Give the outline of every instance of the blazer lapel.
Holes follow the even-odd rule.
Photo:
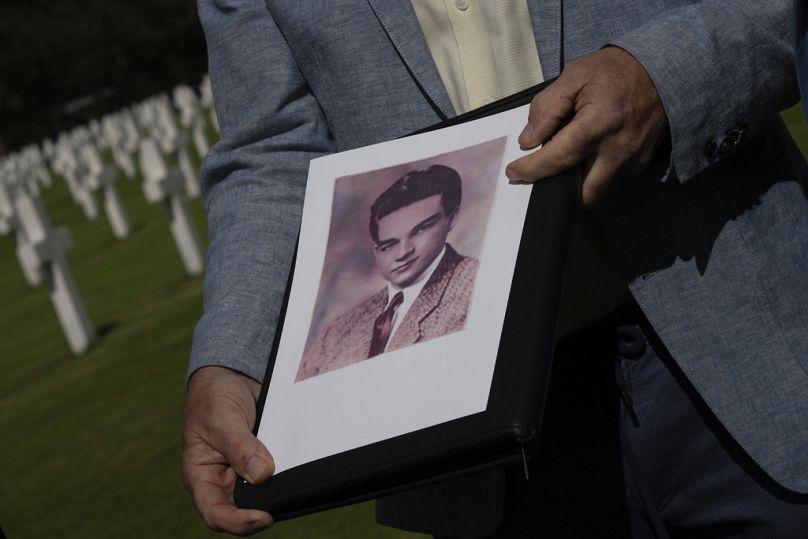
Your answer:
[[[528,0],[528,6],[544,78],[546,80],[550,79],[559,75],[564,63],[563,38],[562,33],[563,17],[562,0]]]
[[[456,116],[453,106],[435,65],[417,18],[409,0],[367,0],[404,63],[419,85],[435,107],[440,111],[445,118]]]
[[[426,285],[409,310],[405,315],[400,326],[393,336],[387,350],[392,350],[413,344],[422,338],[421,324],[434,310],[439,304],[442,298],[442,294],[445,289],[445,281],[448,281],[450,276],[445,276],[439,281],[431,282]]]
[[[406,314],[399,327],[392,337],[387,349],[392,350],[413,344],[422,338],[422,325],[440,304],[447,287],[453,275],[454,270],[462,258],[447,244],[446,251],[437,267]]]

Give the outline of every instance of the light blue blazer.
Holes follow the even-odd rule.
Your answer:
[[[778,111],[798,101],[794,64],[793,0],[589,0],[585,1],[527,0],[545,78],[557,77],[565,62],[610,43],[625,48],[644,65],[658,89],[670,122],[673,162],[667,177],[620,178],[594,215],[637,300],[682,370],[728,431],[769,476],[789,490],[808,491],[808,168],[779,120]],[[262,379],[298,229],[309,159],[324,154],[391,139],[455,115],[408,0],[199,0],[199,12],[208,42],[212,83],[222,136],[203,163],[203,185],[210,235],[203,313],[195,332],[189,372],[205,365],[223,365]]]

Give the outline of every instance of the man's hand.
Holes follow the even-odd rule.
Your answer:
[[[266,528],[273,523],[271,515],[263,511],[240,509],[234,505],[233,490],[236,472],[255,485],[264,482],[274,473],[274,463],[268,451],[252,434],[255,417],[255,403],[260,391],[260,384],[241,374],[219,367],[204,367],[192,375],[187,391],[183,437],[182,477],[185,487],[192,495],[197,507],[209,528],[241,535],[249,535]]]
[[[505,173],[513,181],[533,182],[558,174],[583,163],[582,199],[585,206],[593,205],[616,174],[634,175],[643,172],[649,165],[668,135],[667,118],[655,86],[641,64],[627,52],[617,47],[607,47],[570,63],[555,82],[533,99],[530,108],[528,123],[519,138],[519,144],[524,148],[541,148],[510,163]]]

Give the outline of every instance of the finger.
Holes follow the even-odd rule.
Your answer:
[[[211,468],[199,470],[197,474],[193,479],[192,495],[195,503],[207,525],[212,529],[242,535],[250,535],[271,526],[273,522],[272,516],[268,513],[252,509],[241,509],[236,507],[233,502],[231,489],[236,477],[231,470]]]
[[[520,182],[533,182],[562,173],[574,167],[583,161],[593,150],[599,142],[600,134],[586,114],[579,113],[574,119],[539,149],[512,162],[506,168],[506,174],[509,179]]]
[[[619,167],[608,154],[604,152],[596,151],[593,158],[588,162],[583,172],[581,198],[583,206],[588,208],[594,206],[606,190],[613,177],[618,173]]]
[[[533,148],[545,143],[562,127],[564,123],[574,112],[574,97],[576,92],[564,81],[558,80],[533,98],[529,111],[527,124],[520,135],[518,141],[522,148]]]

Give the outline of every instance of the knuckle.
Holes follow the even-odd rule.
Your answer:
[[[566,81],[567,79],[574,78],[580,70],[579,66],[581,61],[580,57],[566,63],[558,79],[560,81]]]
[[[249,441],[239,437],[238,439],[232,440],[229,445],[229,450],[227,454],[227,459],[233,468],[237,470],[241,473],[245,470],[247,462],[254,453],[252,445]]]
[[[581,66],[587,62],[588,54],[583,56],[579,56],[568,62],[566,64],[564,71],[571,70],[575,70],[580,69],[580,65]]]
[[[568,153],[563,156],[559,161],[560,168],[567,169],[571,168],[579,164],[581,160],[578,156]]]
[[[546,106],[545,103],[545,99],[542,94],[537,94],[533,99],[529,108],[528,117],[531,122],[532,123],[540,119],[544,115]]]
[[[601,136],[618,132],[622,123],[621,117],[613,108],[608,105],[589,106],[580,113],[581,120],[595,133]]]
[[[558,159],[556,168],[560,171],[568,170],[580,164],[581,160],[575,156],[568,154],[566,154]]]
[[[557,125],[563,121],[567,115],[563,104],[562,102],[561,106],[552,107],[552,108],[549,107],[543,110],[541,114],[541,117],[546,120],[550,123]]]
[[[543,117],[551,115],[557,116],[561,115],[559,108],[559,103],[563,104],[569,100],[569,98],[563,89],[552,86],[543,92],[536,95],[533,99],[531,103],[529,115],[532,117]]]
[[[601,100],[603,101],[593,102],[579,111],[576,117],[589,126],[595,131],[605,134],[614,133],[620,130],[623,124],[624,115],[617,105],[607,100]]]
[[[632,138],[622,138],[617,145],[617,152],[614,153],[616,157],[625,163],[634,164],[641,160],[642,144],[638,139]]]
[[[227,455],[228,459],[232,465],[237,466],[246,462],[246,445],[241,438],[232,438],[227,443]]]
[[[573,167],[582,161],[585,157],[585,149],[588,143],[588,138],[578,132],[570,133],[569,138],[562,143],[564,145],[555,148],[557,156],[556,160],[561,167],[568,168]]]

